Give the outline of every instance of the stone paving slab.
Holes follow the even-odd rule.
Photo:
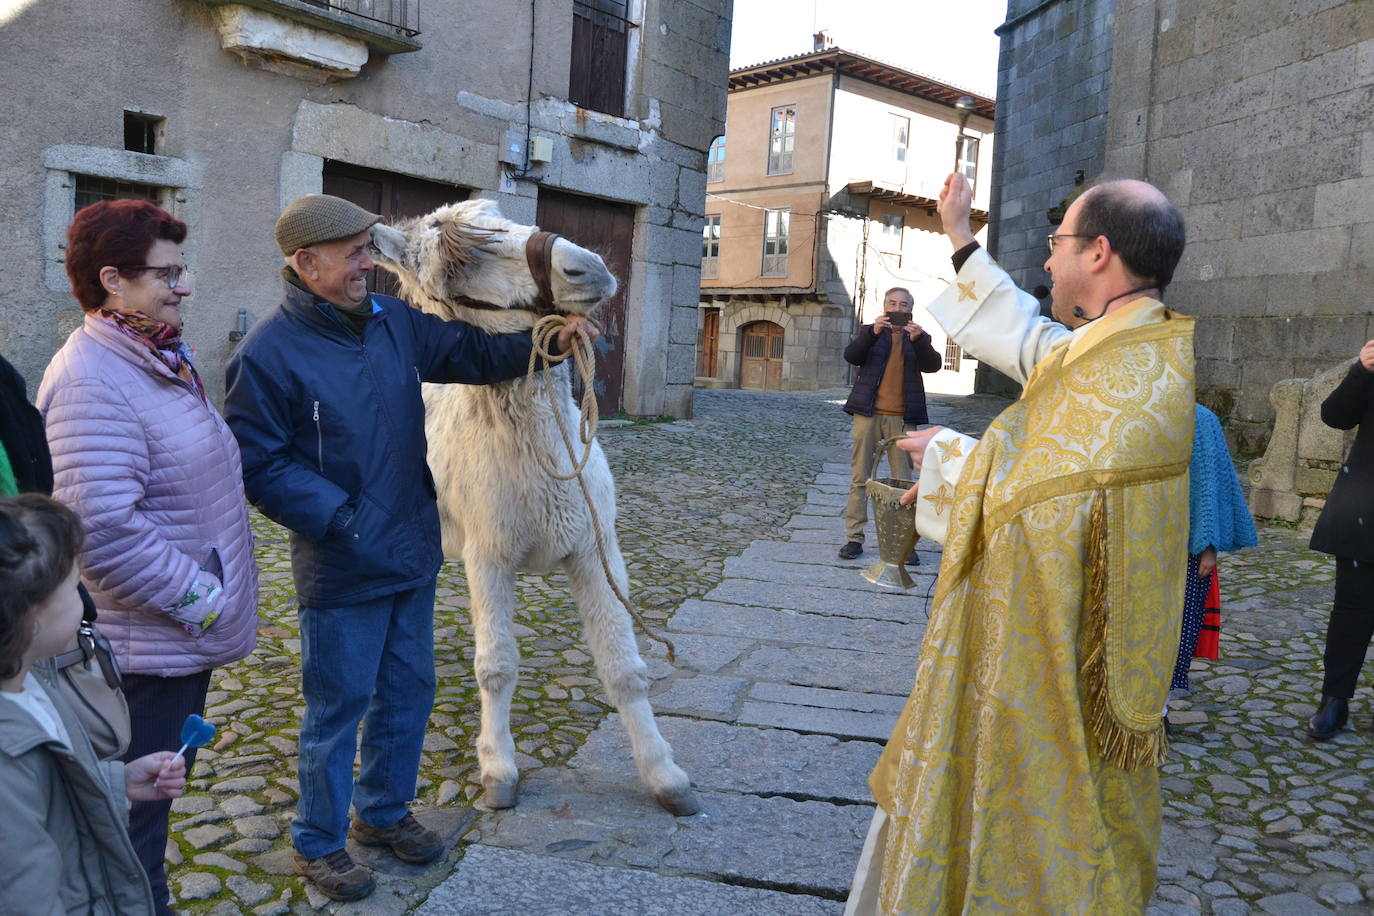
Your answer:
[[[840,617],[758,607],[749,607],[692,599],[683,604],[671,621],[671,632],[687,631],[754,638],[769,641],[869,651],[880,649],[889,654],[918,653],[925,624]]]
[[[894,716],[900,713],[906,702],[907,696],[836,690],[768,683],[760,683],[751,688],[748,695],[750,699],[766,702],[791,704],[818,708],[889,714]]]
[[[734,719],[743,694],[752,682],[739,678],[700,674],[695,676],[674,679],[668,689],[652,694],[650,701],[656,714],[672,713],[722,719]]]
[[[612,916],[729,916],[734,913],[755,916],[840,916],[844,904],[820,898],[723,884],[700,879],[664,876],[653,872],[611,868],[475,844],[469,847],[455,874],[432,892],[417,912],[426,916]]]
[[[794,539],[790,541],[755,541],[740,555],[744,559],[766,560],[797,565],[828,565],[859,572],[877,559],[876,545],[866,541],[865,552],[853,560],[840,559],[837,554],[839,545],[833,544],[828,540],[822,543],[800,543]],[[938,567],[941,555],[939,545],[924,539],[918,542],[917,551],[921,560],[921,566],[913,571],[931,571]]]
[[[794,515],[785,523],[784,527],[790,529],[820,529],[830,531],[844,532],[844,521],[839,513],[831,514],[816,514],[801,512]]]
[[[677,819],[658,808],[637,779],[628,781],[588,768],[546,768],[522,780],[518,807],[492,813],[480,824],[480,843],[595,863],[664,870],[683,875],[720,876],[732,883],[802,892],[837,898],[846,894],[873,809],[867,805],[843,805],[704,790],[697,791],[702,813]]]
[[[783,795],[796,799],[872,802],[866,780],[882,749],[871,742],[846,740],[830,736],[664,716],[659,718],[660,731],[673,748],[675,761],[687,771],[698,788],[709,791]],[[598,779],[633,781],[638,779],[624,728],[610,719],[595,731],[570,764],[573,768],[598,771]]]
[[[862,577],[861,571],[878,559],[875,550],[868,563],[843,565],[836,555],[834,564],[805,564],[744,557],[733,557],[726,560],[724,567],[725,576],[738,579],[747,579],[771,583],[781,583],[790,586],[806,586],[827,589],[840,589],[865,593],[891,596],[895,593],[871,583]]]
[[[807,647],[759,646],[747,654],[732,670],[734,674],[759,681],[907,696],[915,682],[916,655],[887,655],[881,653]]]
[[[883,742],[889,737],[898,719],[898,714],[861,712],[797,705],[745,701],[739,717],[739,721],[758,725],[795,730],[801,732],[813,732]]]
[[[922,597],[933,583],[933,575],[915,574],[917,586],[908,592],[899,593],[876,590],[865,582],[869,590],[806,587],[783,583],[736,579],[726,580],[705,595],[704,599],[721,603],[785,609],[827,615],[907,622],[923,622],[926,618]]]

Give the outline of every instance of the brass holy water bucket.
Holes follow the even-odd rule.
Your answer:
[[[904,506],[899,503],[900,497],[913,485],[914,481],[890,477],[881,478],[871,477],[866,483],[866,489],[873,506],[878,546],[879,560],[863,571],[862,575],[869,582],[882,587],[898,589],[910,589],[916,584],[904,565],[918,539],[915,520],[916,512],[915,503]],[[884,439],[876,446],[873,467],[877,469],[885,451],[902,437],[897,436]]]

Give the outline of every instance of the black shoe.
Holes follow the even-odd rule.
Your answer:
[[[839,549],[838,554],[839,558],[846,560],[851,560],[856,558],[863,553],[863,548],[861,543],[857,541],[849,541]]]
[[[1315,740],[1323,741],[1330,739],[1345,726],[1348,720],[1348,702],[1345,698],[1323,695],[1319,708],[1309,721],[1308,735]]]
[[[905,566],[920,566],[921,561],[917,550],[913,549],[906,561]]]
[[[1173,737],[1174,733],[1174,727],[1170,722],[1167,714],[1163,716],[1162,723],[1166,737]]]

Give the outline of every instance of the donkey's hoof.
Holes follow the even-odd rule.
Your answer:
[[[483,804],[490,809],[505,809],[516,806],[518,782],[510,782],[508,783],[494,783],[486,785],[483,797]]]
[[[673,815],[679,817],[695,815],[700,812],[700,804],[695,794],[691,789],[687,788],[679,791],[654,793],[654,798],[659,805]]]

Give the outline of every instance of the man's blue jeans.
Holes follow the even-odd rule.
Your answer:
[[[306,709],[300,736],[298,811],[290,831],[295,849],[306,858],[318,858],[345,847],[351,800],[363,822],[385,829],[403,818],[415,793],[420,755],[436,687],[433,658],[434,580],[424,586],[345,608],[300,609],[302,680]],[[360,722],[362,726],[361,764],[355,785],[353,771]]]

